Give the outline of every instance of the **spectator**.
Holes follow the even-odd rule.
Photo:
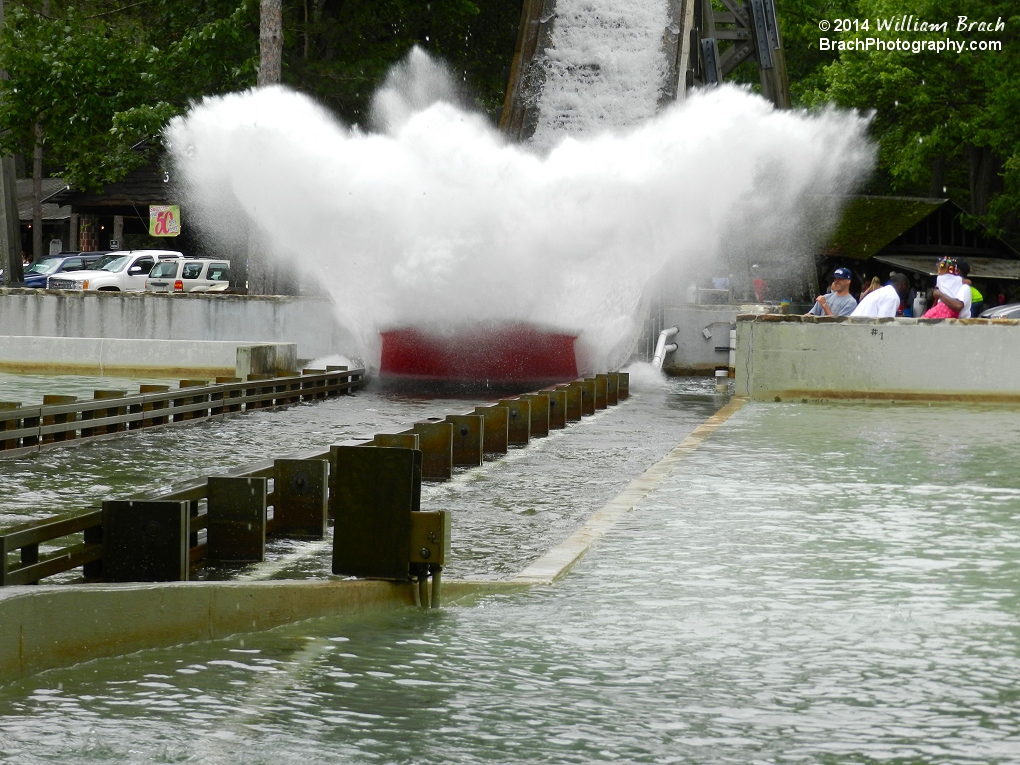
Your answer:
[[[767,296],[768,286],[766,280],[762,279],[758,264],[752,265],[752,284],[758,303],[764,303]]]
[[[948,318],[958,318],[962,307],[962,302],[957,299],[958,294],[964,289],[963,279],[959,272],[958,262],[954,257],[942,257],[938,262],[936,284],[933,294],[933,306],[924,314],[923,318],[943,319]],[[952,305],[948,304],[944,298],[948,296],[951,300]]]
[[[969,278],[970,268],[969,264],[966,260],[961,260],[958,266],[965,285],[969,285],[972,299],[970,313],[971,318],[979,317],[984,309],[984,299],[982,294],[976,287]]]
[[[806,315],[821,316],[845,316],[850,315],[857,305],[857,301],[849,292],[851,273],[848,268],[838,268],[834,271],[829,293],[817,297],[815,303]]]
[[[969,284],[964,284],[960,272],[961,265],[969,271],[969,264],[965,261],[946,257],[939,260],[937,283],[936,287],[933,291],[933,306],[925,313],[924,318],[971,318],[972,295]]]
[[[868,317],[872,318],[895,317],[910,288],[909,279],[903,274],[894,272],[890,274],[888,284],[867,293],[850,315],[854,317]]]
[[[881,288],[881,283],[878,276],[873,276],[871,282],[863,286],[862,290],[860,294],[859,301],[865,299],[863,298],[871,292]]]

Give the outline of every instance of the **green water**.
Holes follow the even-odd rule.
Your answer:
[[[72,395],[84,400],[92,400],[95,390],[123,390],[129,395],[137,394],[141,384],[163,384],[175,388],[179,381],[153,378],[142,379],[77,375],[21,375],[0,372],[0,400],[18,402],[25,406],[37,406],[43,403],[43,395]]]
[[[0,760],[21,763],[85,762],[362,763],[626,762],[657,763],[1014,763],[1020,754],[1020,412],[1000,409],[748,404],[693,453],[558,585],[464,607],[308,622],[267,633],[89,663],[0,687]],[[665,431],[672,426],[668,410],[643,424]],[[606,478],[600,467],[588,479]]]

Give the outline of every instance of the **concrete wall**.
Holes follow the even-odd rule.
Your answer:
[[[235,376],[243,378],[249,374],[268,374],[294,372],[297,367],[296,345],[292,343],[243,344],[227,341],[150,340],[105,338],[0,336],[0,371],[28,374],[77,374],[124,377],[179,377],[212,378],[219,376]]]
[[[722,305],[716,306],[689,306],[667,307],[663,308],[663,327],[676,326],[680,331],[668,341],[677,344],[677,350],[664,356],[663,371],[671,375],[710,375],[714,373],[715,366],[728,366],[728,350],[716,351],[716,347],[729,349],[729,331],[735,324],[739,310],[737,306]],[[707,329],[711,336],[707,339],[702,332]]]
[[[664,356],[663,371],[671,375],[712,375],[717,366],[729,366],[728,350],[715,350],[719,348],[728,349],[730,344],[729,331],[735,327],[737,315],[766,310],[766,306],[742,305],[680,305],[663,307],[663,328],[675,326],[680,330],[669,342],[678,344],[677,350]],[[705,337],[704,330],[708,330],[710,337]]]
[[[906,400],[1020,401],[1020,320],[830,319],[769,315],[739,317],[737,324],[736,394],[766,400],[793,398]]]
[[[262,630],[304,619],[413,607],[415,584],[360,580],[344,581],[189,582],[165,584],[24,586],[0,588],[0,684],[41,671],[101,657]],[[446,582],[442,585],[444,603],[464,602],[483,594],[526,589],[526,585],[510,582]]]
[[[122,338],[174,340],[228,341],[254,343],[274,342],[295,343],[299,359],[311,359],[336,354],[349,356],[355,352],[353,337],[337,323],[330,299],[305,297],[91,292],[59,292],[44,290],[0,289],[0,333],[13,336]]]

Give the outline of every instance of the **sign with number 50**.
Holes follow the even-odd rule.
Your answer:
[[[169,237],[178,236],[181,231],[180,214],[179,205],[150,205],[149,235],[155,237]]]

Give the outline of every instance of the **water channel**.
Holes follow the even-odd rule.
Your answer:
[[[998,408],[748,403],[695,451],[557,586],[490,598],[475,606],[318,620],[258,634],[96,661],[0,686],[0,760],[20,763],[93,762],[327,763],[352,762],[1008,763],[1020,760],[1020,528],[1019,411]],[[563,433],[429,491],[427,502],[453,506],[461,576],[507,575],[560,537],[721,403],[695,381],[675,381]],[[218,438],[223,460],[243,428],[284,413],[257,413],[249,417],[142,436],[107,474],[84,465],[85,482],[122,489],[124,469],[138,476],[175,471],[190,448],[196,453],[184,474],[214,463]],[[300,409],[295,430],[359,432],[374,415],[349,413],[350,399]],[[360,401],[394,402],[385,417],[422,416],[438,403],[362,394]],[[146,470],[131,461],[152,459],[180,439],[180,449]],[[297,441],[281,421],[270,432],[282,448]],[[62,452],[81,457],[126,441]],[[490,547],[473,560],[466,544],[486,545]]]
[[[448,574],[454,577],[509,578],[560,540],[726,401],[707,378],[690,378],[666,386],[656,382],[643,389],[639,382],[626,405],[604,410],[591,417],[477,468],[458,470],[451,482],[423,485],[423,509],[450,509],[455,515],[453,543],[458,552]],[[350,438],[407,429],[415,420],[471,411],[476,404],[495,401],[502,394],[480,390],[452,397],[372,388],[357,394],[276,411],[258,411],[195,425],[146,431],[124,438],[47,451],[29,459],[0,461],[0,524],[7,525],[58,514],[81,512],[97,506],[103,499],[124,498],[277,457],[326,448]],[[329,576],[331,543],[310,547],[294,540],[273,540],[267,548],[267,564],[212,574],[283,579]],[[49,393],[57,383],[61,392],[91,392],[92,387],[114,387],[91,378],[44,379]],[[21,381],[23,398],[33,401],[32,380]],[[666,428],[655,423],[665,415]]]

